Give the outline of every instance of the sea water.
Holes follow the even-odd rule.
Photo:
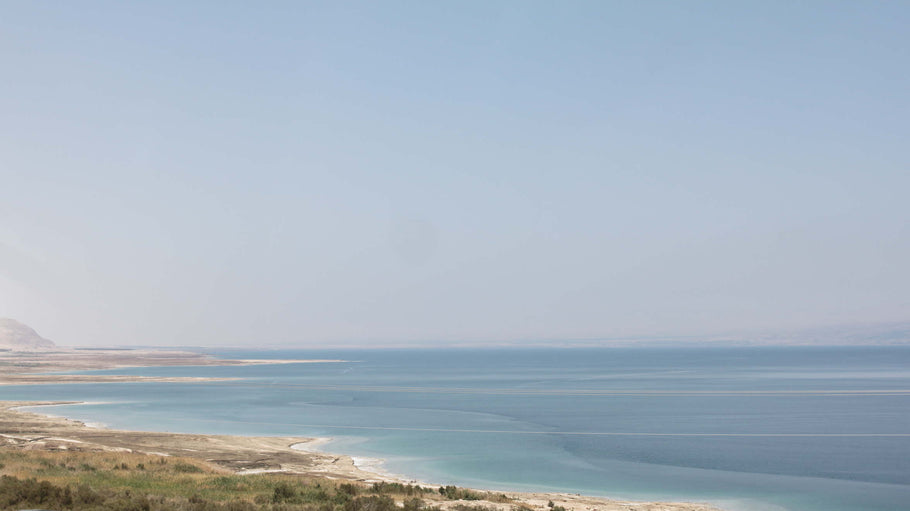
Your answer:
[[[332,437],[322,449],[367,458],[381,458],[386,471],[425,482],[508,490],[546,490],[645,500],[684,500],[710,502],[729,510],[845,511],[910,509],[910,347],[765,347],[757,348],[442,349],[312,351],[208,351],[223,358],[343,359],[347,362],[215,367],[153,367],[93,372],[157,376],[203,376],[240,378],[232,382],[79,384],[5,387],[0,390],[2,399],[87,401],[84,405],[35,409],[124,429],[203,433]]]

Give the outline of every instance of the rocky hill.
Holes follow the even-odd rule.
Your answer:
[[[16,351],[37,351],[56,348],[55,344],[51,341],[43,338],[34,330],[28,326],[13,319],[5,318],[0,318],[0,349]]]

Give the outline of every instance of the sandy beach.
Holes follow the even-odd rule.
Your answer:
[[[330,440],[323,438],[232,436],[129,431],[88,426],[84,423],[53,415],[53,405],[76,404],[71,402],[26,401],[0,401],[0,448],[30,451],[121,451],[191,458],[205,462],[218,470],[238,474],[277,472],[367,483],[384,481],[410,483],[414,481],[367,469],[377,467],[376,463],[356,463],[352,457],[322,452],[315,449]],[[98,351],[92,350],[73,357],[71,352],[19,354],[7,353],[0,355],[0,384],[13,385],[64,383],[147,382],[186,382],[219,380],[210,378],[162,378],[119,375],[70,375],[34,374],[38,372],[145,366],[178,365],[230,365],[264,363],[299,363],[304,361],[221,360],[198,354],[182,352]],[[482,501],[478,503],[505,511],[511,509],[518,503],[532,509],[546,510],[550,501],[571,511],[712,511],[718,508],[696,503],[650,502],[625,501],[563,493],[505,492],[514,501],[507,503]],[[47,414],[24,411],[19,408],[47,406]],[[445,508],[457,505],[460,501],[433,502]]]

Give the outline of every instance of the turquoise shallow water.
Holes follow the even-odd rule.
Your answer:
[[[629,498],[711,501],[731,510],[893,510],[910,508],[910,347],[812,348],[642,349],[510,349],[305,351],[212,351],[219,356],[242,358],[343,358],[352,362],[224,367],[138,368],[103,372],[155,375],[232,376],[243,380],[231,383],[62,385],[3,388],[3,399],[81,399],[92,404],[42,410],[121,428],[169,431],[269,435],[330,436],[336,440],[326,450],[385,459],[386,470],[425,481],[503,489],[544,489]]]

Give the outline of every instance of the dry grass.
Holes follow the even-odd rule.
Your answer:
[[[122,452],[35,452],[0,450],[0,474],[12,476],[22,479],[35,478],[60,486],[80,485],[117,491],[122,490],[139,491],[145,493],[189,498],[194,496],[217,501],[241,498],[253,500],[260,495],[269,495],[280,482],[297,486],[327,486],[334,492],[334,484],[327,480],[316,480],[299,476],[279,474],[233,475],[214,468],[197,460]]]
[[[0,475],[14,477],[21,481],[32,479],[49,483],[60,489],[85,489],[99,493],[104,500],[100,507],[72,505],[61,509],[122,509],[126,511],[152,511],[177,510],[205,511],[214,510],[241,511],[263,510],[276,511],[431,511],[446,498],[462,498],[467,494],[462,488],[448,487],[446,491],[396,483],[383,483],[372,485],[287,474],[264,474],[236,475],[194,459],[150,455],[125,452],[42,451],[0,449]],[[504,495],[483,495],[472,493],[472,498],[503,502]],[[479,505],[462,505],[457,511],[477,511],[489,509]]]

